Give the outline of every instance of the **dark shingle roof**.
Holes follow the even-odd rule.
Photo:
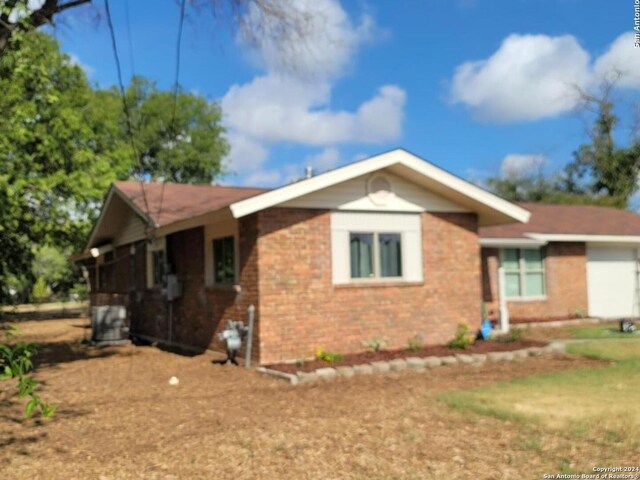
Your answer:
[[[524,237],[524,233],[549,234],[611,235],[626,235],[635,236],[640,235],[640,215],[627,211],[608,207],[585,205],[558,205],[527,203],[518,204],[531,212],[531,219],[527,224],[518,223],[480,228],[480,238],[515,238]]]
[[[266,189],[221,186],[166,183],[154,183],[142,183],[135,181],[119,181],[114,183],[114,187],[127,197],[141,212],[150,217],[155,224],[159,226],[166,225],[220,209],[240,200],[264,193]]]

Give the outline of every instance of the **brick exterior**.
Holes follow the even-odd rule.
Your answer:
[[[363,350],[362,342],[376,337],[388,340],[390,348],[406,348],[408,339],[417,334],[423,335],[426,344],[440,344],[452,339],[459,322],[467,322],[474,330],[480,323],[480,263],[476,214],[447,213],[441,214],[426,213],[422,215],[424,283],[405,285],[333,285],[331,275],[331,252],[330,215],[329,211],[273,208],[258,213],[260,237],[258,243],[259,258],[260,334],[261,364],[308,357],[320,346],[330,351],[351,352]]]
[[[577,243],[550,243],[544,248],[545,264],[546,300],[522,301],[508,301],[507,305],[511,322],[532,320],[557,319],[564,319],[574,317],[578,311],[587,312],[586,244]],[[497,318],[499,309],[498,304],[498,250],[494,248],[482,248],[483,298],[491,318]]]
[[[256,305],[256,323],[253,348],[254,358],[263,364],[312,356],[317,347],[343,353],[363,350],[362,342],[378,337],[388,340],[390,348],[406,348],[408,339],[417,334],[422,335],[426,344],[440,344],[452,339],[459,322],[467,322],[473,330],[479,327],[481,294],[480,265],[476,215],[459,213],[423,213],[422,218],[424,282],[408,284],[350,285],[332,285],[330,212],[322,210],[273,208],[242,218],[239,224],[239,292],[230,287],[205,287],[204,229],[196,228],[175,233],[167,237],[168,260],[183,285],[183,296],[172,304],[171,339],[169,335],[169,306],[160,289],[146,289],[146,243],[139,243],[132,257],[128,246],[118,248],[115,254],[114,281],[91,293],[92,305],[122,303],[128,306],[132,333],[202,348],[222,349],[216,337],[228,319],[247,320],[247,306]]]
[[[243,287],[239,294],[231,287],[205,287],[204,240],[204,231],[202,227],[178,232],[167,237],[167,260],[182,284],[183,296],[169,304],[160,288],[146,289],[146,245],[141,243],[132,257],[128,246],[119,248],[113,265],[118,272],[115,282],[102,285],[95,291],[95,280],[92,285],[91,305],[121,304],[128,307],[132,334],[144,336],[203,349],[208,348],[222,350],[223,346],[217,339],[216,335],[226,324],[227,319],[247,321],[247,309],[250,304],[258,305],[257,288],[257,261],[255,217],[241,220],[240,257],[240,283]],[[253,356],[258,360],[259,346],[256,334],[254,338]]]

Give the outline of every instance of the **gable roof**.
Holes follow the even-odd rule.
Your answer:
[[[162,235],[212,222],[214,217],[229,217],[240,218],[346,181],[385,169],[478,214],[480,225],[488,225],[527,221],[530,215],[528,211],[472,184],[402,149],[398,149],[363,160],[272,190],[253,188],[165,183],[143,183],[135,181],[120,181],[113,184],[87,244],[86,250],[106,242],[118,233],[114,231],[121,226],[117,219],[122,217],[123,209],[127,208],[134,212],[147,226],[144,233],[136,234],[142,238],[151,231],[158,235]]]
[[[560,205],[550,204],[520,203],[519,205],[531,212],[531,217],[528,223],[480,227],[480,237],[484,239],[499,238],[536,238],[545,239],[550,241],[563,239],[568,241],[585,237],[623,236],[629,237],[640,236],[640,215],[627,211],[609,207],[586,205]]]
[[[413,182],[468,208],[478,214],[480,225],[486,225],[528,221],[529,212],[523,208],[505,200],[452,174],[403,149],[397,149],[353,163],[310,178],[230,204],[230,210],[236,219],[317,191],[345,181],[383,169],[388,169],[394,173],[409,179]]]

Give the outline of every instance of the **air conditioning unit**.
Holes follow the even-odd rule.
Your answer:
[[[91,308],[92,342],[99,344],[113,344],[128,341],[129,333],[126,323],[127,314],[126,307],[119,305],[113,305],[109,306],[96,306]]]

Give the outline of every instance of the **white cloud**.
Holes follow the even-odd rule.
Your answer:
[[[314,155],[308,155],[305,159],[305,164],[310,166],[319,171],[324,171],[329,170],[337,166],[341,161],[340,152],[335,148],[329,147]]]
[[[592,62],[591,57],[582,47],[574,36],[520,35],[514,34],[507,37],[496,52],[485,60],[464,63],[457,67],[451,85],[452,102],[466,105],[481,119],[499,122],[509,122],[534,120],[566,113],[577,106],[579,97],[576,87],[583,89],[596,86],[615,69],[619,70],[623,75],[619,82],[620,86],[640,88],[640,64],[633,46],[633,34],[624,34],[618,37],[604,54]]]
[[[589,66],[589,56],[581,47],[573,36],[550,37],[545,35],[510,35],[503,42],[498,50],[487,60],[464,63],[456,69],[452,85],[453,102],[465,104],[473,109],[480,117],[495,121],[507,121],[530,120],[560,114],[573,108],[576,101],[574,85],[584,86],[588,78]]]
[[[233,131],[226,136],[230,146],[230,153],[226,160],[226,166],[231,168],[235,173],[242,174],[260,169],[267,159],[269,154],[268,150],[259,143],[240,133]]]
[[[253,79],[251,83],[233,86],[222,100],[222,108],[228,126],[234,131],[240,131],[245,135],[262,142],[295,142],[307,145],[323,146],[348,142],[381,143],[398,138],[401,133],[405,93],[401,88],[392,85],[381,87],[376,95],[353,112],[330,109],[331,87],[328,83],[310,83],[290,77],[270,74]]]
[[[364,43],[372,40],[377,29],[374,19],[369,14],[363,14],[358,25],[354,25],[348,15],[337,0],[291,0],[281,15],[265,15],[255,2],[251,4],[245,20],[245,32],[249,31],[254,43],[258,45],[257,60],[267,71],[285,73],[307,78],[326,78],[340,76],[350,63],[358,47]]]
[[[594,66],[595,81],[600,81],[605,80],[617,72],[621,75],[617,83],[620,87],[640,88],[640,58],[638,49],[634,47],[635,39],[635,33],[626,33],[618,37],[611,45],[608,50],[595,61]]]
[[[546,156],[539,154],[510,154],[505,156],[501,164],[501,175],[507,178],[518,177],[537,173],[546,165]]]
[[[266,169],[270,146],[282,143],[319,147],[325,149],[313,159],[317,168],[330,168],[339,162],[340,156],[337,146],[347,144],[379,144],[395,140],[401,136],[406,94],[398,85],[383,85],[367,100],[353,110],[332,109],[332,90],[335,82],[353,63],[357,49],[379,32],[372,17],[364,14],[357,25],[352,22],[337,0],[294,0],[292,10],[306,20],[299,36],[297,32],[272,36],[273,31],[279,32],[277,23],[273,25],[261,18],[259,10],[252,4],[245,22],[248,27],[254,26],[259,47],[252,52],[266,71],[246,83],[233,85],[223,97],[221,103],[225,124],[228,130],[231,153],[228,159],[228,167],[246,178],[250,171],[254,180],[272,181],[277,177]],[[280,178],[286,181],[299,175],[284,170],[294,170],[292,166],[284,166]],[[262,176],[256,175],[256,168],[261,169]]]

